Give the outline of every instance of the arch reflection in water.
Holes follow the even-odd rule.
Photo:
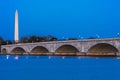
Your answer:
[[[26,56],[25,59],[29,59],[29,56]]]

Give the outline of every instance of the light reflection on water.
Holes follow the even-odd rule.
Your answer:
[[[9,59],[9,56],[11,55],[6,55],[6,59]]]
[[[92,57],[75,57],[69,56],[71,57],[63,56],[17,56],[5,55],[1,55],[0,58],[0,80],[120,80],[120,58],[112,58],[112,57],[107,58],[103,57],[104,58]]]
[[[17,60],[19,59],[19,56],[15,56],[14,59]]]

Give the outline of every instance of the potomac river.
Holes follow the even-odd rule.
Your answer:
[[[120,80],[120,58],[114,57],[100,57],[102,58],[96,57],[89,57],[65,56],[26,56],[8,55],[1,55],[0,58],[0,80]]]

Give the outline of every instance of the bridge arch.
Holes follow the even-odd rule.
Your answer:
[[[6,54],[7,54],[7,49],[5,48],[3,48],[1,52],[1,53]]]
[[[35,54],[33,53],[40,54],[49,53],[49,50],[46,48],[42,46],[38,46],[34,47],[32,50],[31,48],[30,54]]]
[[[12,53],[17,54],[22,54],[27,52],[21,47],[16,47],[12,49],[11,53],[14,54]]]
[[[71,54],[76,55],[77,52],[78,54],[79,50],[77,48],[71,45],[62,45],[56,49],[55,52],[55,53],[62,54],[62,53],[65,54],[69,55],[70,54],[71,55],[73,55]]]
[[[99,43],[97,44],[96,44],[89,48],[87,52],[88,55],[116,55],[117,52],[119,52],[117,48],[115,46],[108,43]]]

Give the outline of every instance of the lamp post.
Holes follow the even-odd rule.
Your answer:
[[[65,37],[63,35],[62,40],[65,40]]]
[[[79,34],[78,39],[81,39],[81,35],[80,36]]]
[[[81,36],[81,39],[85,38]]]
[[[117,35],[118,39],[120,37],[120,33],[117,33],[116,37]]]
[[[96,33],[97,38],[99,38],[101,37],[97,34]]]

